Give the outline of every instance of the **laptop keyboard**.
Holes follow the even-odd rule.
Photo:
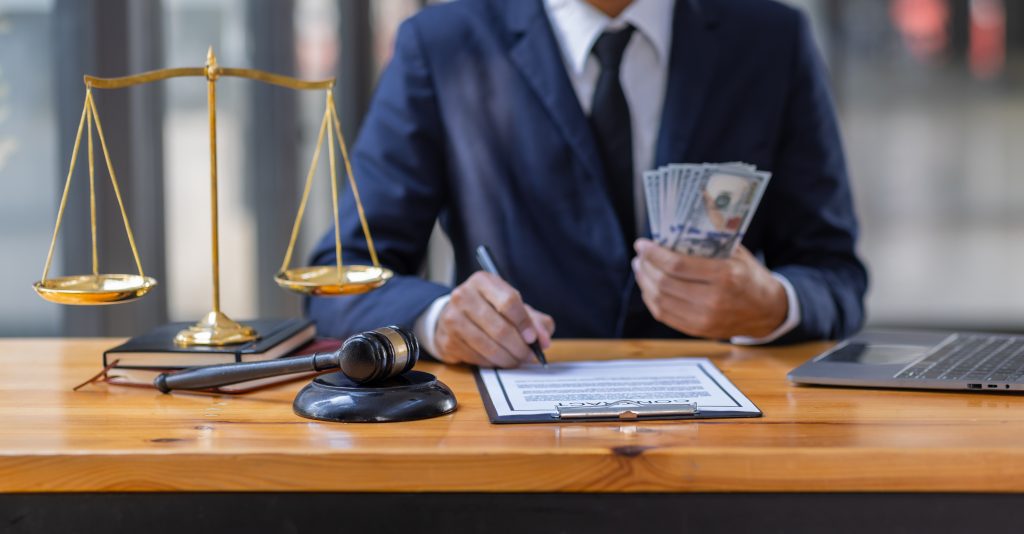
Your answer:
[[[990,382],[1017,382],[1024,376],[1024,338],[996,336],[953,334],[929,355],[899,372],[894,378],[902,379],[940,380]]]

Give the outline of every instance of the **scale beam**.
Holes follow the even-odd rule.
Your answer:
[[[146,84],[178,77],[207,77],[207,67],[186,67],[161,69],[123,77],[106,78],[89,75],[84,75],[84,82],[86,86],[98,89],[117,89]],[[333,78],[316,81],[308,81],[254,69],[245,69],[224,67],[218,69],[220,76],[243,78],[254,80],[269,84],[297,90],[323,90],[332,89],[337,81]]]

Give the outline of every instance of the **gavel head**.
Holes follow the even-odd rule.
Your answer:
[[[383,381],[402,374],[412,369],[419,357],[419,343],[414,335],[395,326],[388,326],[354,335],[347,339],[340,350],[339,364],[341,372],[358,385]]]
[[[298,393],[293,403],[293,410],[297,415],[318,421],[357,422],[370,422],[374,423],[408,421],[443,415],[456,409],[457,401],[451,390],[430,373],[412,369],[419,356],[419,346],[414,335],[393,326],[357,334],[347,339],[338,351],[319,355],[324,365],[314,362],[314,368],[321,370],[335,368],[339,371],[318,376]]]

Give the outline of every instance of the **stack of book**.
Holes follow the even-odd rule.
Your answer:
[[[328,338],[316,338],[315,324],[306,319],[289,319],[285,320],[257,320],[245,322],[260,333],[261,337],[253,342],[217,347],[196,346],[190,347],[178,347],[173,340],[176,334],[190,323],[173,323],[162,326],[106,351],[103,356],[103,367],[109,367],[105,377],[110,384],[152,386],[153,380],[159,374],[188,368],[229,363],[265,361],[277,358],[337,350],[341,344],[340,340]],[[308,377],[317,373],[309,373],[266,378],[217,388],[221,392],[242,393]]]

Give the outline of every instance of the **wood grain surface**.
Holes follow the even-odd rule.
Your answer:
[[[747,348],[700,341],[641,341],[559,340],[548,352],[551,361],[627,357],[707,356],[765,412],[762,419],[506,425],[490,425],[469,369],[422,363],[419,368],[435,373],[456,392],[460,405],[454,414],[430,420],[393,424],[340,424],[308,421],[292,414],[291,401],[301,383],[243,396],[176,394],[99,384],[72,393],[71,388],[98,371],[103,350],[120,342],[116,339],[68,340],[0,340],[0,492],[117,491],[268,491],[715,492],[958,491],[1011,492],[1024,490],[1024,396],[803,387],[787,383],[786,372],[830,345],[819,343],[780,348]]]

